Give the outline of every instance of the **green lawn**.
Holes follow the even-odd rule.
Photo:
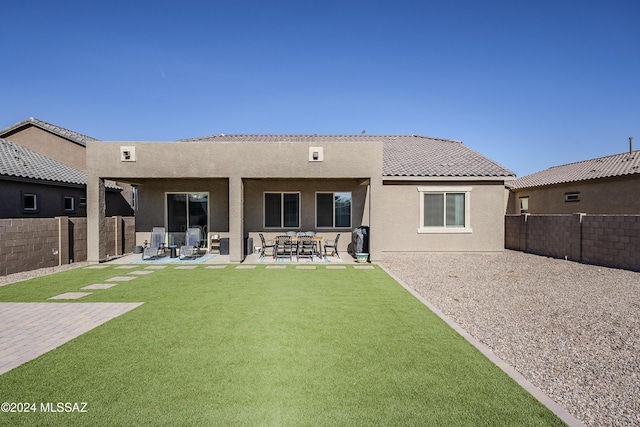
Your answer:
[[[381,425],[478,426],[489,425],[522,426],[562,425],[561,421],[476,350],[382,270],[330,269],[297,270],[291,265],[280,271],[258,266],[255,270],[221,269],[176,270],[173,266],[93,294],[77,302],[144,302],[143,305],[0,377],[0,402],[88,402],[87,413],[27,414],[0,414],[0,425],[177,425],[344,426]],[[105,269],[77,269],[0,288],[0,301],[40,301],[127,272],[109,267]]]

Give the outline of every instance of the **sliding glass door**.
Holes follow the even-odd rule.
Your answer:
[[[189,228],[200,228],[201,244],[205,248],[207,245],[207,237],[209,212],[208,193],[167,193],[166,199],[167,224],[169,243],[171,245],[180,245],[186,241],[186,233]]]

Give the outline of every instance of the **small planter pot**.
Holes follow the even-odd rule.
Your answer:
[[[368,260],[369,254],[367,253],[356,253],[356,262],[361,263],[366,263]]]

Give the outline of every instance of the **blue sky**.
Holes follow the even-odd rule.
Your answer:
[[[441,1],[203,1],[33,1],[26,3],[5,1],[0,8],[3,18],[0,46],[5,61],[0,69],[0,129],[31,116],[103,140],[171,140],[222,133],[360,134],[416,134],[459,140],[522,176],[556,165],[628,151],[628,136],[635,136],[640,148],[640,4],[637,0]]]

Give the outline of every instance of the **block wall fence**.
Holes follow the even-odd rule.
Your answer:
[[[541,215],[537,214],[505,215],[505,248],[557,258],[564,258],[574,261],[636,271],[640,271],[640,215],[595,215],[579,213],[575,214],[557,214]]]
[[[83,261],[87,261],[87,222],[85,217],[57,217],[53,218],[0,219],[0,276],[26,271]],[[135,217],[114,216],[105,218],[105,240],[107,244],[107,252],[110,257],[122,255],[133,251],[135,239]]]

